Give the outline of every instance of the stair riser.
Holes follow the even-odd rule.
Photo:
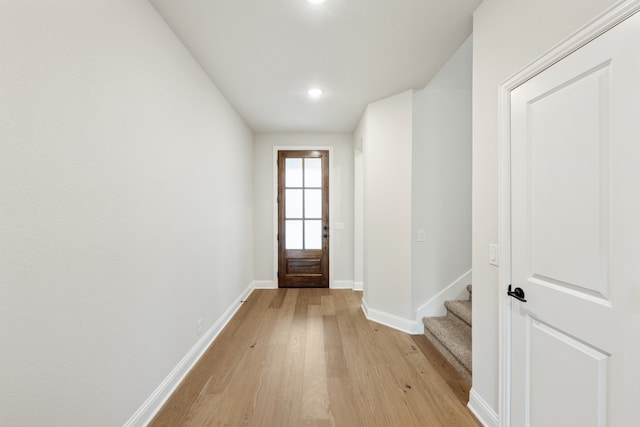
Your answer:
[[[467,327],[463,327],[457,324],[448,317],[442,317],[438,318],[431,318],[423,320],[425,335],[429,335],[433,338],[432,341],[436,340],[444,348],[468,370],[471,371],[471,365],[472,361],[471,352],[471,329]]]
[[[454,354],[450,352],[448,348],[434,335],[425,327],[424,334],[426,337],[438,350],[456,370],[466,381],[471,382],[472,378],[471,369],[466,367]]]
[[[454,320],[458,320],[470,326],[472,325],[472,319],[471,308],[470,303],[466,304],[460,301],[445,301],[445,307],[447,311],[447,316],[452,318]]]
[[[424,335],[440,352],[459,373],[465,379],[470,382],[472,377],[472,364],[471,345],[472,317],[471,313],[472,307],[472,287],[468,284],[467,289],[469,295],[467,300],[451,300],[445,302],[446,317],[432,317],[423,319],[424,327]]]
[[[463,319],[451,311],[447,310],[447,317],[448,317],[457,324],[461,327],[466,328],[470,330],[472,328],[471,324],[467,322]]]

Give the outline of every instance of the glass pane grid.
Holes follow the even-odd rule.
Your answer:
[[[285,230],[285,243],[286,249],[321,249],[322,245],[322,164],[320,158],[287,158],[285,165],[285,219],[286,223]]]
[[[305,218],[322,218],[322,190],[314,189],[304,189],[304,214]]]
[[[285,247],[288,249],[304,249],[304,244],[303,221],[299,220],[286,220],[286,227],[285,232],[286,238]]]
[[[294,218],[303,218],[303,190],[293,189],[286,189],[285,192],[285,207],[286,209],[285,216],[287,219]]]
[[[321,249],[322,245],[321,226],[321,220],[305,220],[304,228],[305,249]]]
[[[305,182],[306,182],[305,187],[322,187],[322,177],[321,158],[304,158],[304,169],[303,173]]]
[[[298,187],[303,186],[303,166],[302,159],[298,158],[286,158],[285,161],[285,187]]]

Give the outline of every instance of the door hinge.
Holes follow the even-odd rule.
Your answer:
[[[279,270],[277,273],[277,277],[279,280]]]

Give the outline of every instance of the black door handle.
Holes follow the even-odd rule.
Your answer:
[[[509,285],[508,290],[508,295],[514,298],[523,302],[527,302],[524,291],[519,287],[516,287],[512,292],[511,287],[511,285]]]

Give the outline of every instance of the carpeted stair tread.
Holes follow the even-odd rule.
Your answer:
[[[465,323],[470,326],[472,325],[472,306],[470,300],[454,300],[452,301],[446,301],[445,304],[446,309],[451,313],[456,316]]]
[[[469,376],[471,372],[471,362],[472,358],[471,347],[471,327],[462,327],[460,323],[446,316],[444,317],[431,317],[423,319],[425,330],[435,337],[440,343],[440,345],[446,348],[468,372]]]
[[[469,296],[467,300],[454,300],[445,302],[445,307],[447,311],[447,315],[443,317],[433,317],[423,318],[423,322],[425,327],[425,335],[459,373],[465,379],[470,382],[472,378],[472,368],[471,364],[472,354],[471,348],[472,344],[472,284],[466,286]]]

